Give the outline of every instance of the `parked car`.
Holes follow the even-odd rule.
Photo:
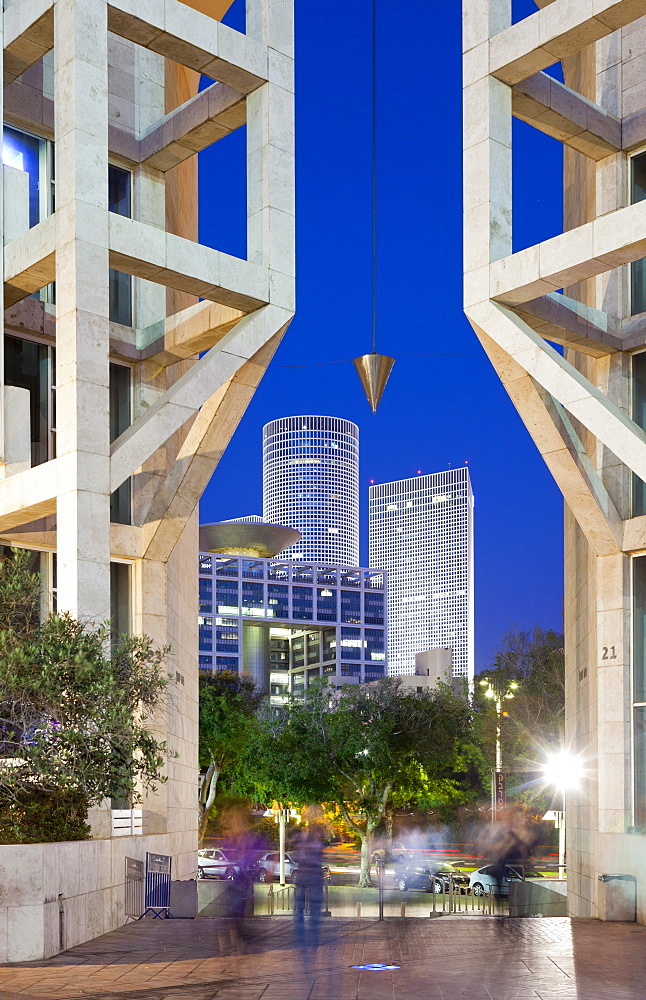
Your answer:
[[[259,882],[269,882],[280,875],[280,854],[277,852],[269,852],[262,855],[250,870],[254,878]],[[293,878],[294,872],[299,866],[287,852],[285,855],[285,876],[287,880]]]
[[[469,876],[452,865],[448,864],[426,864],[422,865],[408,864],[401,871],[397,873],[396,880],[397,887],[402,891],[406,891],[410,889],[422,889],[429,892],[433,891],[437,893],[449,891],[450,879],[452,879],[454,888],[465,892],[469,884]]]
[[[205,848],[198,851],[198,878],[214,878],[234,880],[240,872],[240,866],[235,860],[220,849]]]
[[[509,895],[509,882],[514,881],[520,881],[524,878],[528,880],[543,878],[542,874],[530,866],[516,865],[506,865],[502,882],[499,887],[496,875],[496,867],[489,865],[471,873],[469,880],[469,886],[475,896],[482,896],[489,893],[491,888],[496,894],[499,890],[502,895]]]
[[[329,881],[331,878],[331,871],[329,865],[321,865],[322,873],[322,877],[324,881]],[[293,872],[292,879],[294,884],[298,884],[299,874],[299,866],[295,865]]]
[[[382,847],[374,850],[372,856],[372,863],[376,864],[378,860],[385,859],[388,863],[402,864],[410,859],[411,855],[408,849],[401,843],[393,843],[390,848]]]

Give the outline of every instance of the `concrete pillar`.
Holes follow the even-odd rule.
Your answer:
[[[107,0],[55,0],[55,122],[57,197],[56,213],[60,220],[56,262],[57,300],[57,455],[65,464],[65,486],[57,500],[58,607],[85,619],[106,620],[110,614],[109,419],[108,223],[107,205],[108,105]]]
[[[252,678],[259,687],[266,691],[269,691],[270,673],[270,632],[268,627],[244,622],[242,629],[242,641],[243,659],[242,672]]]

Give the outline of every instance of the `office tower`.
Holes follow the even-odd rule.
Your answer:
[[[622,2],[538,4],[542,9],[512,25],[509,0],[465,1],[465,136],[465,312],[565,499],[565,746],[579,762],[578,780],[570,779],[566,802],[568,911],[572,916],[612,918],[611,895],[618,887],[598,880],[601,872],[620,872],[637,879],[637,910],[634,883],[624,882],[624,918],[644,922],[643,861],[646,838],[646,443],[646,131],[646,95],[642,69],[646,55],[644,5]],[[563,144],[563,232],[514,254],[512,243],[512,213],[524,213],[524,204],[512,197],[512,115]],[[537,161],[532,193],[541,192],[541,168]],[[565,83],[542,71],[556,63]],[[498,459],[504,468],[506,457],[502,440]],[[535,610],[528,608],[527,625],[535,621]],[[533,570],[524,564],[520,577]]]
[[[391,675],[415,673],[415,655],[430,650],[451,648],[453,676],[473,679],[474,669],[473,590],[473,497],[468,469],[462,468],[374,486],[369,489],[369,563],[384,568],[388,578],[388,623],[389,671]]]
[[[274,420],[263,427],[263,521],[284,525],[300,530],[302,540],[284,553],[285,557],[342,565],[359,565],[359,549],[358,427],[349,421],[329,416],[294,416]]]
[[[197,762],[197,504],[292,315],[294,302],[292,13],[290,0],[247,0],[246,35],[218,22],[230,5],[226,0],[203,0],[132,3],[121,0],[13,0],[4,4],[4,84],[3,213],[5,335],[0,398],[0,546],[15,544],[37,551],[51,605],[87,621],[112,620],[115,630],[149,635],[159,647],[169,646],[167,705],[150,724],[170,748],[165,782],[143,799],[141,823],[124,852],[137,861],[149,851],[173,856],[173,878],[187,879],[195,871]],[[12,890],[13,917],[0,928],[0,952],[20,962],[70,947],[125,920],[122,878],[124,847],[110,801],[90,812],[95,845],[73,844],[53,866],[36,848],[26,888]],[[248,260],[198,244],[197,152],[246,125]],[[228,196],[228,177],[223,171],[206,190],[216,206]]]
[[[261,687],[270,692],[272,704],[279,705],[288,701],[288,694],[302,695],[315,677],[323,676],[338,686],[376,680],[384,676],[386,664],[386,579],[384,573],[371,569],[298,561],[267,553],[286,549],[296,531],[275,525],[235,522],[224,522],[200,527],[199,586],[199,661],[201,670],[231,670],[251,676]]]

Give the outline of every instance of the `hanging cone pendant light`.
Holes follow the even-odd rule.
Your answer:
[[[372,411],[376,412],[394,363],[394,358],[376,353],[377,316],[377,131],[376,82],[376,42],[377,38],[376,21],[376,0],[373,0],[372,5],[372,352],[355,359],[354,363]]]
[[[392,357],[373,352],[354,359],[354,364],[372,410],[375,414],[395,361]]]

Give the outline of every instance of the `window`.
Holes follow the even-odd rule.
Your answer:
[[[360,629],[346,628],[341,628],[341,657],[345,660],[361,660],[363,643],[361,639]]]
[[[223,624],[216,624],[216,651],[219,653],[228,653],[230,654],[239,652],[239,633],[237,621],[226,622]]]
[[[109,317],[112,322],[127,326],[133,326],[132,289],[132,279],[131,275],[110,269],[109,278]],[[128,218],[132,218],[131,176],[130,172],[109,163],[108,170],[108,205],[109,211]]]
[[[212,617],[198,617],[199,651],[211,652],[213,648],[212,637]]]
[[[341,621],[343,622],[360,624],[361,619],[361,592],[341,591]]]
[[[268,583],[268,617],[281,619],[285,619],[289,617],[288,586],[274,583]]]
[[[218,670],[231,670],[238,673],[239,667],[239,661],[238,657],[216,656],[216,666]]]
[[[631,314],[634,315],[646,311],[646,257],[631,263]],[[630,199],[632,205],[646,199],[646,152],[631,158],[631,184]]]
[[[213,610],[213,590],[212,579],[208,578],[199,578],[199,610],[200,614],[211,614]]]
[[[366,625],[384,625],[384,597],[383,593],[366,592],[364,596],[364,620]]]
[[[380,629],[365,629],[365,636],[366,658],[367,660],[384,662],[385,656],[384,631]]]
[[[642,830],[646,829],[646,556],[635,557],[632,562],[633,574],[633,725],[634,756],[634,825]]]
[[[646,351],[632,356],[631,366],[632,374],[632,418],[639,427],[646,429]],[[632,478],[632,517],[646,514],[646,483],[633,473]]]
[[[336,597],[337,592],[328,588],[317,588],[317,621],[327,621],[331,622],[337,620]]]
[[[5,217],[7,228],[4,239],[12,239],[28,229],[32,228],[54,211],[53,150],[51,142],[5,124],[3,131],[3,164],[11,170],[5,172],[6,198]]]
[[[321,643],[320,640],[320,633],[310,633],[307,638],[307,661],[308,665],[320,662]]]
[[[129,564],[112,562],[110,566],[110,580],[111,622],[113,641],[118,646],[120,636],[129,634],[131,629],[130,612],[130,568]]]
[[[4,384],[27,389],[30,394],[31,450],[31,467],[44,463],[55,456],[53,375],[55,360],[55,353],[52,347],[13,336],[5,336]]]
[[[114,441],[131,425],[131,369],[125,366],[111,363],[109,367],[110,421],[110,442]],[[131,479],[129,478],[117,488],[111,496],[110,505],[110,521],[118,523],[131,524]]]
[[[293,616],[294,620],[313,620],[313,590],[309,587],[298,587],[294,586],[292,598]]]
[[[335,660],[336,656],[336,629],[327,629],[323,635],[323,660],[326,661]]]
[[[218,614],[233,614],[237,615],[239,612],[239,592],[238,583],[233,581],[217,579],[216,584],[216,604]]]
[[[253,583],[245,580],[242,584],[242,614],[246,616],[257,617],[265,617],[264,600],[264,588],[262,583]]]

